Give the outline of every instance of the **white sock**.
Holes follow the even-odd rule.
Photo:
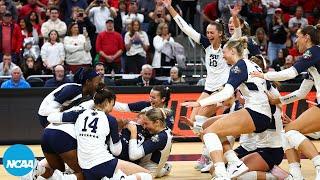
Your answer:
[[[242,161],[237,157],[236,153],[232,150],[228,150],[228,151],[224,153],[224,157],[226,158],[227,162],[233,163],[237,163]]]
[[[224,162],[216,162],[218,163],[214,163],[215,173],[217,176],[225,176],[227,175],[226,168]]]
[[[272,174],[268,172],[266,172],[266,180],[277,180],[277,177],[276,177]]]
[[[147,173],[137,173],[137,175],[139,175],[141,179],[142,180],[152,180],[153,178],[151,174]]]
[[[37,163],[40,164],[42,166],[50,168],[50,167],[46,159],[44,157],[42,160]]]
[[[72,174],[65,174],[60,171],[56,169],[53,174],[50,178],[47,179],[50,180],[77,180],[77,179],[76,175]]]
[[[296,162],[292,163],[290,163],[289,166],[289,172],[294,178],[297,177],[302,177],[302,175],[300,163]]]
[[[251,172],[247,172],[243,174],[242,175],[237,177],[237,180],[257,180],[257,172],[255,171],[249,171]]]
[[[36,175],[40,176],[44,174],[46,170],[45,166],[43,166],[43,162],[41,165],[40,162],[38,162],[36,169]]]

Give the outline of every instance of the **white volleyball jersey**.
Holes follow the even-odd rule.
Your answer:
[[[115,119],[108,116],[103,112],[98,110],[94,110],[88,109],[78,116],[75,125],[75,131],[77,139],[78,149],[78,158],[80,167],[84,169],[89,169],[95,166],[113,159],[113,155],[109,152],[108,147],[105,143],[106,143],[111,131],[118,131],[117,126],[112,124],[117,123]]]
[[[206,80],[205,85],[205,90],[210,91],[214,91],[220,88],[227,82],[229,74],[230,67],[229,66],[224,59],[223,56],[222,48],[220,46],[219,48],[215,50],[212,46],[207,37],[201,35],[200,39],[200,43],[203,47],[205,50],[205,64],[207,72]]]
[[[232,67],[230,71],[229,78],[227,84],[232,85],[234,89],[239,89],[245,100],[244,107],[265,115],[271,118],[271,111],[268,98],[265,92],[267,91],[266,80],[259,78],[250,76],[252,75],[249,74],[255,71],[263,72],[260,67],[254,63],[246,59],[241,59],[234,65]]]
[[[82,87],[80,84],[72,83],[67,83],[58,87],[45,97],[40,106],[38,112],[39,115],[44,116],[48,116],[50,113],[55,112],[59,112],[61,107],[69,105],[73,101],[82,97]]]
[[[75,139],[76,139],[74,124],[50,124],[45,128],[48,129],[53,129],[62,131],[68,134]],[[63,141],[62,138],[61,140]]]
[[[151,140],[145,140],[143,144],[142,145],[144,150],[145,156],[140,159],[139,165],[147,169],[152,173],[153,177],[158,177],[162,168],[163,168],[169,157],[171,151],[172,143],[172,137],[171,130],[167,128],[159,133],[154,135],[149,139]]]

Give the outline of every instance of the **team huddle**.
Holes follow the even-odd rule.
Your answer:
[[[297,31],[297,42],[298,51],[304,55],[290,68],[277,72],[266,72],[266,62],[255,47],[253,42],[242,30],[244,23],[237,17],[241,7],[237,5],[230,9],[231,17],[228,25],[230,36],[226,42],[222,23],[216,22],[208,25],[206,36],[200,34],[188,25],[174,9],[171,5],[171,0],[163,0],[164,4],[181,30],[197,43],[202,45],[206,53],[206,64],[207,74],[204,90],[196,102],[185,102],[181,105],[193,108],[190,118],[184,117],[185,123],[189,125],[204,143],[202,156],[195,167],[199,171],[212,173],[213,178],[218,180],[237,179],[243,180],[252,179],[287,179],[302,180],[299,151],[312,161],[316,171],[316,179],[320,179],[320,157],[317,150],[311,141],[303,135],[320,131],[320,124],[316,122],[320,114],[320,105],[313,106],[307,110],[293,122],[286,116],[282,117],[281,104],[288,104],[305,97],[314,85],[318,93],[316,98],[320,97],[320,45],[320,29],[316,26],[307,26]],[[110,179],[115,180],[126,179],[133,180],[137,179],[146,180],[165,176],[170,173],[172,165],[167,162],[171,150],[172,142],[171,130],[174,123],[174,118],[171,111],[167,106],[170,99],[170,89],[163,86],[154,86],[150,92],[149,100],[132,103],[117,102],[115,94],[104,85],[96,72],[89,68],[80,68],[74,76],[74,83],[68,83],[59,87],[46,96],[41,104],[38,113],[40,122],[44,129],[41,141],[41,146],[45,159],[38,162],[31,173],[22,179],[73,179]],[[282,97],[277,89],[277,83],[271,81],[282,81],[294,78],[304,71],[308,71],[308,77],[302,83],[300,89]],[[116,118],[110,115],[110,111],[133,112],[138,112],[137,119],[130,121]],[[285,153],[289,164],[289,174],[277,166],[282,162]],[[222,115],[216,116],[216,110],[222,106],[225,110]],[[238,147],[233,149],[234,140],[240,138]]]

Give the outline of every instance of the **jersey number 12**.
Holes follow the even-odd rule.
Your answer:
[[[94,133],[96,133],[97,126],[98,120],[98,118],[94,118],[88,125],[89,128],[91,128],[91,132]],[[84,132],[88,131],[87,130],[87,122],[89,117],[87,117],[83,120],[85,120],[83,129],[81,130]]]

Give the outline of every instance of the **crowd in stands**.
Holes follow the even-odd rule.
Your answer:
[[[182,71],[175,67],[176,59],[165,54],[166,50],[175,46],[175,37],[180,33],[160,0],[0,0],[0,76],[12,76],[10,80],[13,87],[17,87],[20,82],[32,75],[54,75],[54,77],[43,84],[48,87],[54,87],[73,80],[66,75],[74,74],[79,67],[93,66],[102,74],[141,74],[136,80],[134,84],[141,86],[147,86],[157,84],[188,84],[182,77]],[[300,55],[295,47],[296,30],[309,24],[318,24],[320,15],[320,0],[243,0],[240,18],[248,32],[243,33],[253,38],[269,65],[269,69],[277,71],[290,67]],[[200,13],[203,24],[203,32],[208,24],[221,18],[227,35],[230,12],[229,8],[235,5],[240,0],[173,0],[173,6],[191,26],[197,26],[195,22],[195,14]],[[154,68],[158,69],[164,66],[172,66],[171,70],[167,72],[168,79],[160,81],[154,78]],[[110,85],[119,85],[112,79],[105,78],[106,83]],[[13,77],[18,70],[20,78]],[[5,84],[0,87],[8,87],[9,82]]]

